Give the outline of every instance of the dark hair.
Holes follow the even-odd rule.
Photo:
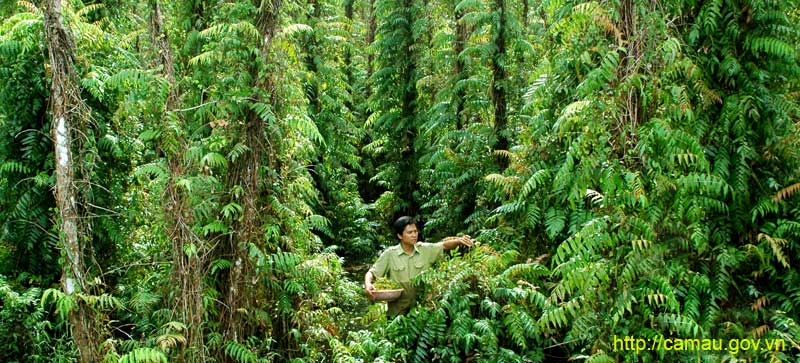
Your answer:
[[[416,225],[417,223],[417,219],[413,217],[407,216],[403,216],[399,218],[393,223],[393,229],[396,234],[402,234],[407,226],[410,225]]]

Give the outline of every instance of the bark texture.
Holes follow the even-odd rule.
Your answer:
[[[507,57],[506,42],[507,12],[505,0],[495,0],[493,6],[498,15],[498,19],[494,31],[495,54],[492,60],[492,67],[493,79],[491,91],[492,103],[494,107],[494,130],[497,140],[494,146],[494,150],[508,150],[509,144],[509,140],[506,135],[507,121],[507,94],[505,62]],[[509,163],[507,157],[503,155],[495,155],[496,165],[502,170],[506,169]]]
[[[174,298],[173,308],[182,322],[187,326],[187,345],[180,348],[179,361],[184,362],[198,363],[207,361],[202,324],[204,309],[202,302],[202,280],[205,252],[204,241],[192,231],[192,227],[194,223],[191,204],[187,197],[176,184],[176,180],[185,174],[183,162],[186,142],[183,137],[167,132],[164,137],[170,138],[169,142],[162,142],[160,146],[166,157],[170,175],[165,191],[163,202],[166,230],[172,243],[172,280],[180,293]],[[150,0],[150,35],[157,52],[162,71],[169,84],[169,91],[165,105],[165,113],[174,113],[179,104],[179,91],[175,79],[174,57],[169,42],[169,36],[165,29],[161,7],[157,0]],[[178,130],[179,126],[166,124],[166,130]],[[168,148],[165,144],[171,144],[177,147]],[[173,118],[165,117],[168,123]]]
[[[61,240],[66,261],[62,268],[62,277],[61,282],[64,293],[75,298],[77,304],[71,311],[69,317],[74,341],[79,354],[78,358],[81,363],[97,362],[101,360],[99,348],[100,337],[95,328],[93,312],[77,294],[90,294],[84,252],[84,243],[90,243],[88,220],[82,216],[79,202],[82,198],[76,185],[76,165],[80,166],[80,153],[74,158],[73,149],[80,150],[80,142],[74,139],[73,129],[80,130],[84,128],[90,111],[81,98],[74,63],[75,42],[71,32],[62,22],[62,8],[60,0],[46,0],[43,5],[45,32],[52,75],[51,98],[53,134],[56,162],[56,201],[59,211]]]
[[[456,9],[453,13],[453,20],[456,25],[454,42],[453,43],[453,48],[455,59],[453,70],[454,80],[453,86],[458,88],[453,96],[452,101],[454,108],[454,113],[456,121],[456,129],[461,130],[465,127],[467,122],[463,114],[465,93],[465,86],[458,87],[458,83],[466,78],[464,61],[461,54],[464,51],[468,33],[465,21],[462,20],[464,13],[463,9]],[[455,2],[455,8],[459,2]]]
[[[642,40],[644,35],[639,32],[639,26],[637,22],[636,9],[636,3],[632,0],[621,0],[619,6],[618,11],[621,15],[621,23],[618,27],[622,28],[622,41],[627,50],[627,55],[624,59],[621,78],[624,79],[632,76],[638,73],[641,61],[641,57],[643,44]],[[627,150],[633,147],[637,142],[636,129],[643,119],[642,100],[637,87],[632,87],[628,90],[625,101],[624,110],[621,116],[618,128],[620,133],[624,135],[621,143],[622,155],[627,154]]]
[[[224,322],[225,330],[224,337],[228,340],[239,341],[255,333],[256,328],[246,316],[258,306],[258,282],[261,277],[257,275],[249,254],[251,244],[258,248],[263,248],[263,216],[269,213],[269,191],[262,186],[269,183],[261,180],[260,166],[265,165],[270,169],[277,169],[276,153],[272,146],[276,141],[266,143],[275,136],[267,135],[266,129],[270,126],[251,108],[246,113],[241,132],[243,142],[248,148],[248,152],[232,165],[229,182],[230,187],[241,186],[243,191],[240,203],[243,209],[241,219],[235,223],[230,245],[233,265],[229,272],[229,283],[225,300],[227,315]],[[282,0],[257,1],[258,11],[255,21],[256,26],[263,40],[260,53],[262,58],[253,63],[262,62],[269,65],[272,56],[272,41],[277,31],[278,21]],[[258,66],[252,65],[250,71],[255,86],[269,95],[267,100],[257,94],[251,97],[252,101],[270,104],[275,110],[279,103],[274,94],[276,90],[274,74],[259,74]],[[287,336],[274,331],[280,329],[281,317],[273,317],[273,335],[276,340],[278,349],[283,349],[282,343]],[[270,299],[268,291],[266,299]],[[264,251],[270,253],[275,251]]]

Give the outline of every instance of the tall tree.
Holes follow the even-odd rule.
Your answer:
[[[81,363],[99,362],[101,360],[99,347],[100,337],[95,329],[94,314],[81,298],[77,298],[75,294],[90,294],[90,290],[88,273],[84,255],[85,244],[91,243],[89,220],[82,213],[79,201],[84,201],[77,184],[82,183],[81,190],[90,188],[86,175],[76,165],[82,165],[80,137],[73,137],[74,130],[84,130],[91,110],[83,103],[77,81],[78,77],[74,67],[75,59],[75,44],[70,28],[63,23],[61,0],[47,0],[44,4],[44,23],[52,76],[51,99],[56,176],[56,203],[59,210],[60,223],[59,228],[61,235],[65,260],[62,276],[62,290],[78,305],[69,313],[73,336]]]
[[[376,0],[369,0],[369,5],[367,8],[367,31],[365,37],[365,43],[369,45],[373,44],[377,30],[377,15]],[[367,70],[366,75],[371,78],[374,73],[374,55],[372,51],[369,51],[367,57]],[[366,87],[365,91],[367,99],[372,93],[372,87]]]
[[[468,31],[466,21],[463,17],[465,13],[463,7],[460,7],[458,2],[454,2],[453,21],[455,25],[455,35],[453,39],[453,55],[454,59],[453,70],[453,84],[455,91],[452,96],[453,110],[456,122],[454,127],[458,130],[462,130],[467,122],[464,112],[465,87],[458,84],[467,78],[464,60],[465,56],[461,54],[464,52],[468,36]]]
[[[376,40],[380,68],[374,75],[375,93],[370,100],[376,120],[373,129],[376,139],[370,148],[381,146],[383,159],[378,178],[388,185],[398,203],[394,208],[395,214],[415,215],[419,209],[419,202],[415,195],[418,189],[418,156],[415,149],[415,143],[418,133],[417,82],[420,78],[417,64],[422,45],[417,42],[423,32],[421,18],[424,14],[420,2],[416,0],[382,0],[376,3],[377,15],[381,21],[377,27]]]
[[[187,344],[181,347],[180,361],[193,362],[206,362],[206,354],[202,327],[204,312],[202,293],[203,287],[202,282],[205,251],[204,242],[192,229],[195,224],[190,200],[186,197],[186,190],[179,187],[177,181],[185,175],[185,150],[187,146],[183,132],[184,128],[181,113],[176,111],[180,102],[178,86],[175,77],[175,63],[168,33],[165,28],[162,8],[158,0],[149,0],[150,14],[149,22],[151,39],[155,47],[163,74],[169,87],[164,106],[162,141],[159,146],[167,160],[169,175],[163,198],[163,205],[165,220],[165,229],[172,243],[172,279],[178,288],[174,309],[188,328]]]
[[[493,17],[492,27],[493,47],[492,66],[492,79],[491,96],[494,113],[494,132],[497,140],[493,147],[493,150],[507,151],[510,145],[507,133],[508,115],[508,89],[511,84],[507,78],[506,68],[510,60],[507,54],[508,32],[508,13],[506,3],[507,0],[494,0],[492,3]],[[508,166],[508,160],[506,156],[496,155],[496,162],[498,167],[502,170]]]
[[[373,246],[366,237],[369,227],[362,221],[366,214],[366,208],[359,194],[355,172],[362,170],[358,147],[364,132],[356,124],[352,90],[357,87],[353,82],[361,82],[349,70],[356,66],[352,62],[352,45],[347,43],[347,39],[335,35],[344,33],[351,24],[331,20],[340,17],[341,9],[322,2],[312,1],[305,20],[310,29],[302,34],[300,43],[305,52],[303,59],[306,70],[304,84],[305,93],[308,98],[307,114],[317,127],[322,138],[315,146],[316,158],[309,170],[321,198],[314,206],[315,210],[322,218],[317,218],[313,226],[326,244],[339,246],[338,254],[350,259],[356,259],[371,255]]]
[[[264,188],[262,169],[266,168],[269,175],[275,175],[271,171],[277,169],[275,150],[267,145],[268,114],[273,115],[279,101],[273,94],[276,87],[275,74],[266,72],[266,67],[259,66],[258,62],[267,62],[273,55],[273,41],[278,29],[278,22],[283,0],[253,1],[256,11],[253,23],[261,40],[256,59],[250,59],[248,64],[250,87],[254,92],[250,97],[251,106],[245,110],[239,131],[240,142],[246,147],[247,151],[234,165],[229,176],[230,187],[240,187],[242,191],[241,204],[242,216],[234,225],[233,237],[230,241],[233,254],[233,266],[230,271],[226,301],[227,315],[225,331],[225,338],[234,341],[240,341],[254,332],[252,322],[244,321],[240,311],[254,305],[256,295],[248,282],[258,277],[250,256],[251,246],[258,246],[262,235],[263,214],[266,210],[260,206],[270,190]],[[268,246],[270,250],[276,250],[275,246]],[[279,318],[275,325],[281,325]]]

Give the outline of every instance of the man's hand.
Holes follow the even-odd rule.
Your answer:
[[[365,276],[365,291],[371,300],[374,300],[374,293],[376,290],[373,284],[372,283],[373,276],[371,271],[368,271]]]
[[[474,246],[474,243],[469,235],[458,237],[448,237],[443,240],[443,246],[444,250],[449,250],[456,247],[463,245],[463,246],[470,247]]]
[[[366,293],[370,298],[370,299],[374,300],[374,293],[376,290],[372,283],[368,282],[365,285],[365,289]]]

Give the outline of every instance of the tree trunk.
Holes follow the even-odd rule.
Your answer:
[[[468,127],[469,115],[464,109],[466,95],[465,86],[458,86],[458,83],[468,78],[467,75],[466,65],[461,55],[465,48],[470,31],[462,17],[465,15],[463,9],[454,10],[460,2],[456,1],[452,3],[454,9],[453,14],[453,20],[455,24],[455,35],[453,43],[453,50],[455,58],[453,69],[453,79],[451,87],[457,87],[451,99],[455,120],[455,130],[463,130]],[[461,206],[456,210],[460,210],[458,223],[450,227],[456,227],[458,231],[462,230],[465,226],[460,223],[465,220],[474,212],[476,199],[474,188],[468,188],[458,187],[463,193],[457,193],[457,198],[454,205]]]
[[[336,138],[340,137],[335,130],[335,125],[326,124],[320,116],[324,107],[319,88],[319,67],[315,61],[315,57],[325,57],[317,40],[318,35],[315,33],[310,35],[305,46],[306,50],[304,58],[305,66],[311,76],[305,86],[309,103],[309,115],[315,122],[326,141],[326,145],[320,145],[315,160],[309,167],[309,171],[315,186],[319,193],[319,205],[321,210],[325,210],[325,205],[332,199],[327,186],[329,181],[323,174],[328,153],[337,143]],[[308,4],[313,6],[307,15],[310,27],[316,29],[320,23],[322,5],[315,0],[309,0]],[[345,75],[348,84],[353,84],[351,68],[351,50],[347,48],[344,55]],[[347,0],[345,4],[345,12],[348,20],[352,20],[353,10],[353,0]],[[351,110],[352,106],[349,100],[344,100],[346,108]],[[322,235],[323,241],[329,238]]]
[[[527,32],[529,23],[528,15],[529,11],[529,0],[522,0],[523,6],[521,15],[522,21],[522,27],[524,32]]]
[[[410,9],[413,9],[415,0],[405,0],[403,7],[408,10],[403,12],[407,19],[403,26],[407,28],[404,33],[408,36],[402,43],[408,51],[408,64],[399,67],[399,76],[402,88],[401,113],[402,124],[399,137],[401,141],[400,180],[399,194],[408,204],[403,214],[410,216],[415,216],[419,210],[419,205],[413,193],[419,189],[418,176],[419,170],[415,146],[415,141],[418,133],[417,108],[417,89],[416,84],[418,80],[417,71],[418,65],[417,63],[421,55],[415,43],[414,30],[420,20],[415,19]],[[424,41],[424,37],[421,37],[420,42]]]
[[[168,160],[170,178],[165,189],[163,204],[165,219],[165,228],[172,243],[172,254],[173,260],[172,279],[180,291],[173,306],[182,322],[188,326],[187,339],[188,345],[181,348],[178,359],[182,362],[206,362],[202,325],[202,319],[204,312],[202,301],[202,258],[204,254],[203,241],[192,231],[193,219],[190,203],[176,185],[175,180],[184,174],[182,162],[184,160],[185,140],[179,135],[169,135],[175,138],[175,150],[162,150]],[[161,10],[157,0],[150,0],[151,13],[150,20],[150,30],[152,41],[156,48],[163,73],[169,84],[169,91],[165,106],[165,113],[173,112],[178,107],[179,101],[178,90],[174,75],[174,58],[164,26]],[[194,244],[195,248],[190,249],[196,253],[186,254],[187,247]],[[167,130],[179,129],[165,124]]]
[[[640,61],[642,44],[641,35],[637,31],[638,26],[636,20],[635,2],[632,0],[622,0],[620,3],[621,25],[623,36],[623,42],[627,43],[627,55],[624,59],[623,79],[632,76],[637,73],[638,62]],[[621,116],[619,129],[624,136],[621,142],[621,152],[623,156],[627,154],[628,149],[634,147],[636,140],[636,129],[643,119],[642,104],[638,89],[632,86],[626,97],[625,104],[623,107],[624,111]]]
[[[344,59],[345,75],[347,84],[354,88],[355,80],[353,73],[353,69],[351,48],[347,47],[345,50]],[[354,4],[355,0],[345,0],[345,16],[347,19],[347,29],[348,33],[352,33],[352,24],[354,12]],[[344,103],[348,110],[353,110],[352,98],[347,98]]]
[[[174,59],[170,45],[168,35],[164,29],[164,25],[161,7],[157,0],[150,0],[151,13],[150,16],[150,35],[158,53],[160,63],[163,68],[163,73],[167,80],[170,86],[166,106],[166,111],[169,112],[173,110],[177,107],[178,99],[178,92],[175,80],[174,71]]]
[[[368,19],[368,30],[366,36],[365,42],[368,49],[375,40],[375,36],[377,28],[375,0],[370,0],[368,10],[369,10]],[[374,57],[373,51],[367,50],[368,53],[367,58],[367,71],[366,78],[369,80],[374,73]],[[372,93],[372,85],[368,82],[367,88],[365,86],[366,94],[365,96],[368,100]]]
[[[77,305],[69,314],[72,332],[81,363],[100,362],[99,337],[95,331],[94,314],[80,297],[74,295],[78,293],[88,293],[88,279],[84,261],[82,242],[89,242],[87,219],[81,218],[78,202],[80,198],[77,187],[72,150],[73,146],[72,131],[73,127],[82,128],[88,116],[89,110],[81,98],[74,66],[74,39],[69,29],[61,23],[61,0],[45,0],[44,5],[44,17],[45,31],[52,74],[51,97],[53,132],[56,162],[56,201],[61,222],[59,227],[66,260],[63,269],[61,282],[63,291],[75,298]]]
[[[243,128],[244,143],[249,149],[246,155],[240,158],[231,171],[229,184],[242,186],[242,218],[235,224],[233,236],[229,243],[232,251],[233,265],[229,273],[229,286],[226,294],[227,316],[225,320],[224,337],[229,340],[240,341],[253,333],[253,325],[244,319],[243,312],[249,312],[256,307],[253,290],[260,276],[253,276],[254,272],[249,253],[249,243],[260,245],[264,208],[258,208],[266,201],[261,185],[265,184],[260,175],[260,167],[266,155],[268,168],[277,168],[274,153],[265,143],[266,134],[264,121],[254,110],[246,111]],[[256,3],[259,7],[256,20],[256,26],[263,40],[260,53],[263,58],[259,60],[267,63],[272,51],[272,41],[276,32],[282,0],[271,0]],[[278,100],[271,96],[275,91],[274,75],[259,75],[257,67],[253,66],[250,72],[258,88],[265,90],[270,94],[270,99],[264,100],[258,94],[251,97],[256,102],[268,103],[276,106]],[[279,324],[281,319],[275,316],[272,324]],[[285,337],[275,337],[279,346]]]
[[[494,150],[508,150],[509,145],[509,141],[506,135],[507,119],[506,86],[507,81],[505,68],[506,54],[506,7],[505,0],[494,0],[494,11],[499,13],[498,19],[494,33],[494,39],[496,50],[492,60],[492,67],[493,79],[491,93],[494,110],[494,130],[497,140],[494,146]],[[502,170],[507,169],[509,161],[505,156],[497,155],[495,157],[496,165]]]
[[[454,21],[456,25],[453,47],[455,57],[454,70],[454,79],[453,86],[456,87],[459,82],[465,79],[464,68],[465,66],[461,54],[465,47],[467,35],[467,28],[464,21],[462,21],[463,9],[454,10]],[[460,130],[465,127],[466,121],[463,114],[465,92],[463,87],[459,87],[453,96],[452,102],[454,106],[454,110],[456,122],[456,129]],[[458,5],[457,1],[454,5]]]

